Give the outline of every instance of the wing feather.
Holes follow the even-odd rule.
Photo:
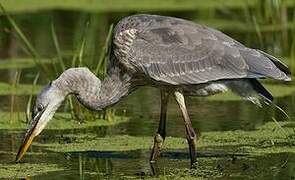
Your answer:
[[[269,77],[283,80],[288,76],[278,68],[275,65],[270,59],[258,51],[244,46],[240,43],[220,32],[216,30],[187,21],[175,18],[159,16],[149,16],[149,21],[148,25],[138,29],[136,36],[130,47],[128,61],[134,67],[154,80],[176,85],[183,84],[198,84],[223,79],[249,78],[262,77]]]

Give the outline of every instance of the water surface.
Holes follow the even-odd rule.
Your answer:
[[[128,117],[128,121],[108,126],[93,126],[85,128],[61,129],[46,129],[35,142],[21,164],[15,164],[14,159],[24,133],[24,128],[0,128],[0,177],[23,177],[27,175],[32,179],[85,179],[94,178],[98,179],[139,178],[153,178],[149,162],[150,149],[157,128],[159,117],[160,98],[158,89],[145,87],[135,92],[115,106],[117,115]],[[272,121],[272,116],[278,121],[286,121],[286,117],[279,111],[270,107],[260,108],[248,102],[236,99],[232,100],[224,99],[213,100],[191,97],[187,99],[187,104],[194,128],[201,137],[201,145],[199,153],[199,171],[189,170],[189,162],[188,151],[185,139],[185,131],[182,119],[174,99],[170,97],[167,125],[167,139],[165,143],[168,148],[164,149],[162,156],[159,161],[159,171],[161,176],[172,178],[186,177],[188,178],[201,177],[226,179],[230,178],[239,179],[257,178],[262,179],[295,179],[295,153],[291,150],[294,146],[289,147],[288,141],[283,138],[289,136],[289,131],[285,137],[284,131],[280,132],[279,127],[273,128],[275,132],[284,133],[277,139],[264,139],[263,135],[247,138],[252,134],[259,132],[259,128]],[[51,20],[54,20],[61,47],[64,52],[65,63],[69,64],[71,60],[79,32],[78,26],[82,26],[81,21],[89,16],[104,22],[104,28],[93,32],[93,43],[98,42],[94,48],[100,49],[109,23],[118,19],[125,13],[103,14],[92,14],[62,11],[45,11],[36,13],[26,13],[14,16],[41,55],[47,58],[56,58],[56,53],[52,42],[49,29]],[[29,96],[21,94],[13,95],[3,93],[1,97],[0,106],[1,112],[21,112],[12,119],[1,117],[1,121],[9,123],[16,119],[26,120],[23,116]],[[34,67],[22,67],[18,65],[12,68],[0,69],[0,78],[1,82],[13,84],[16,72],[21,72],[20,84],[31,84],[39,69]],[[3,59],[19,57],[24,58],[31,57],[22,48],[12,29],[5,37],[11,41],[6,46],[9,53]],[[275,103],[285,110],[293,122],[295,113],[294,93],[287,93],[275,99]],[[227,33],[251,47],[258,47],[255,32],[237,31],[230,29]],[[235,137],[246,132],[246,136],[241,135],[241,144],[229,136],[220,140],[207,139],[211,133],[221,133],[220,137],[232,132]],[[43,85],[49,81],[45,74],[41,73],[39,84]],[[88,51],[89,58],[97,59],[99,53],[95,51]],[[105,143],[100,146],[86,143],[96,139]],[[182,17],[192,17],[186,12],[174,12],[170,15],[175,14]],[[275,53],[276,46],[269,48],[271,52]],[[108,143],[113,144],[113,147],[105,148]],[[133,139],[136,144],[132,144],[128,139]],[[78,145],[76,149],[71,149],[72,145]],[[294,129],[294,124],[288,125]],[[100,23],[92,25],[98,27]],[[64,146],[66,150],[62,149],[60,145]],[[264,34],[266,38],[270,34]],[[50,64],[47,68],[53,68]],[[270,84],[275,82],[266,82]],[[218,134],[214,135],[218,138]]]

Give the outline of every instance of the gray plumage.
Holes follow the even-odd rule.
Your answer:
[[[114,41],[116,45],[115,52],[119,61],[128,68],[145,73],[146,75],[154,80],[174,85],[187,84],[197,84],[224,79],[249,78],[268,77],[280,80],[289,80],[288,74],[281,71],[268,57],[256,50],[248,48],[236,41],[220,32],[213,29],[184,20],[175,18],[159,16],[143,15],[138,15],[125,18],[118,24],[115,32]],[[132,33],[134,37],[129,38]],[[123,40],[123,45],[121,39]]]
[[[156,86],[162,89],[181,89],[185,95],[202,96],[209,96],[229,89],[243,97],[250,100],[255,103],[257,94],[271,101],[273,97],[262,86],[258,88],[256,78],[260,78],[267,77],[279,80],[290,81],[290,73],[287,67],[274,57],[258,50],[248,48],[226,35],[216,30],[181,19],[170,17],[151,15],[136,15],[127,17],[120,21],[117,25],[114,31],[109,65],[106,78],[101,82],[97,77],[86,68],[72,68],[64,72],[57,80],[53,81],[52,85],[62,91],[65,96],[69,94],[75,94],[80,102],[88,108],[95,110],[101,110],[118,102],[121,98],[126,96],[131,92],[141,86],[146,85]]]
[[[282,64],[279,60],[259,50],[250,49],[219,31],[184,20],[176,18],[152,15],[134,15],[126,18],[119,22],[114,33],[114,53],[116,57],[113,59],[124,66],[129,72],[133,72],[144,75],[144,79],[150,79],[156,84],[183,88],[188,95],[211,95],[219,92],[223,92],[225,88],[229,88],[240,95],[247,98],[252,95],[253,87],[251,92],[248,84],[256,84],[246,79],[251,78],[257,78],[268,77],[279,80],[290,81],[290,72],[286,66]],[[226,86],[215,86],[211,84],[222,84]],[[232,79],[240,79],[234,81]]]
[[[257,78],[270,78],[287,81],[291,81],[289,69],[276,58],[262,51],[248,48],[219,31],[184,20],[176,18],[152,15],[136,15],[125,18],[118,23],[114,31],[111,46],[110,59],[106,77],[101,81],[88,68],[72,68],[65,71],[55,80],[44,88],[38,96],[33,111],[33,117],[22,145],[17,155],[17,162],[21,159],[33,138],[41,132],[66,97],[71,94],[76,96],[79,101],[87,108],[99,111],[115,104],[123,98],[141,86],[149,85],[159,88],[161,92],[161,111],[159,127],[155,139],[150,161],[155,163],[166,135],[165,128],[167,107],[169,95],[173,94],[179,106],[184,120],[192,165],[196,158],[196,134],[193,128],[186,108],[184,96],[207,96],[225,91],[229,89],[256,104],[260,105],[260,99],[270,102],[273,98],[271,94],[258,82]]]

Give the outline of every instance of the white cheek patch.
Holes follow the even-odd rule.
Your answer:
[[[40,134],[47,124],[53,117],[55,113],[58,108],[59,107],[53,106],[55,107],[49,107],[51,106],[47,107],[43,114],[41,116],[38,123],[37,122],[36,129],[36,136],[38,136]]]

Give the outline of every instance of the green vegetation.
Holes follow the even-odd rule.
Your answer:
[[[36,94],[41,90],[41,86],[34,86],[27,84],[17,84],[14,88],[12,84],[4,83],[0,82],[0,95],[25,95]]]
[[[281,129],[274,123],[270,122],[258,127],[254,130],[250,131],[245,131],[241,130],[220,132],[204,132],[198,142],[198,151],[205,155],[200,155],[196,170],[191,170],[178,165],[174,166],[173,163],[188,163],[188,158],[177,160],[173,156],[164,162],[169,161],[170,166],[165,169],[165,173],[159,177],[164,179],[177,178],[189,179],[192,178],[211,178],[233,176],[240,177],[259,177],[263,175],[271,175],[280,169],[283,170],[282,165],[293,162],[289,159],[276,159],[280,154],[295,153],[295,141],[294,130],[295,124],[288,122],[280,123]],[[39,164],[29,163],[36,157],[48,155],[53,156],[54,152],[62,153],[85,152],[86,155],[88,151],[107,152],[112,152],[123,155],[137,155],[131,153],[140,150],[149,151],[153,142],[153,138],[145,136],[114,135],[103,137],[99,137],[94,133],[74,133],[64,134],[59,140],[47,142],[37,142],[33,143],[33,149],[44,149],[42,150],[32,151],[26,154],[31,160],[29,162],[18,165],[8,164],[0,164],[1,169],[6,169],[0,172],[0,177],[10,177],[20,172],[17,177],[42,174],[51,171],[61,171],[65,166],[60,167],[50,163],[48,164],[37,163]],[[185,138],[173,137],[167,137],[162,153],[182,152],[187,153],[187,143]],[[261,163],[270,163],[273,169],[269,171],[264,172],[265,167]],[[100,171],[88,169],[84,171],[94,175],[104,173]],[[31,172],[22,171],[31,166]],[[143,176],[148,179],[154,179],[148,175]],[[136,178],[136,176],[126,176],[126,178]],[[210,154],[214,157],[202,157]],[[273,159],[272,162],[268,162],[267,159]]]
[[[1,169],[0,174],[0,178],[7,178],[12,179],[19,178],[30,179],[30,176],[33,176],[43,174],[50,172],[65,170],[55,164],[48,164],[44,163],[32,164],[26,163],[24,164],[0,164]]]
[[[11,59],[1,60],[0,63],[0,70],[19,69],[32,68],[36,65],[34,60],[30,58],[22,58],[18,59]],[[51,63],[51,60],[45,59],[40,61],[45,64],[50,63]]]
[[[98,55],[95,54],[96,50],[93,40],[97,34],[95,32],[90,30],[89,27],[95,27],[98,25],[96,23],[90,24],[88,19],[84,18],[80,21],[81,25],[86,25],[86,28],[78,31],[75,38],[77,39],[77,44],[75,44],[75,48],[71,57],[71,63],[66,65],[65,65],[57,34],[55,28],[53,21],[50,26],[52,40],[56,51],[57,57],[57,63],[52,62],[53,68],[48,68],[44,63],[40,61],[41,57],[39,52],[35,49],[33,45],[20,27],[11,15],[6,11],[6,7],[3,7],[0,2],[0,8],[7,19],[7,20],[16,33],[19,39],[22,41],[24,50],[30,54],[35,63],[36,67],[38,67],[40,72],[42,72],[48,80],[52,80],[68,68],[86,66],[101,78],[103,77],[106,72],[107,61],[109,58],[109,51],[110,41],[112,33],[112,25],[111,25],[107,34],[105,42],[100,53],[100,57],[98,61],[94,58]],[[80,121],[83,119],[87,119],[95,116],[91,112],[86,110],[78,104],[73,102],[73,98],[71,96],[67,101],[67,107],[69,107],[72,117]],[[11,94],[16,94],[18,93],[16,89],[20,88],[19,83],[20,76],[20,72],[17,71],[15,77],[12,87],[10,91]],[[101,113],[106,118],[110,120],[114,118],[114,110],[110,109]],[[85,61],[85,52],[92,52],[92,57],[87,56],[87,61]],[[27,118],[30,113],[27,107]],[[31,94],[34,94],[34,90],[38,88],[34,88],[31,92]],[[38,78],[36,78],[33,84],[37,83]],[[28,105],[31,105],[31,96]],[[8,86],[3,85],[4,89]],[[12,105],[14,102],[14,98],[13,98]],[[35,76],[38,77],[39,75]]]
[[[37,0],[24,0],[20,2],[16,0],[4,1],[6,0],[2,0],[0,1],[8,12],[18,13],[32,11],[44,10],[48,10],[57,8],[67,10],[81,10],[95,12],[119,12],[126,11],[157,11],[161,10],[170,11],[189,11],[207,8],[220,8],[224,7],[231,8],[242,8],[246,6],[254,6],[257,4],[255,1],[235,0],[229,0],[225,1],[217,0],[209,0],[205,1],[199,0],[184,0],[180,1],[172,0],[161,1],[153,0],[143,0],[139,3],[135,0],[124,0],[120,1],[112,0],[89,0],[81,1],[77,0],[63,1],[48,0],[45,2],[41,2]],[[290,6],[294,5],[293,0],[286,0],[286,5]],[[17,2],[18,6],[14,6]]]
[[[290,179],[295,177],[294,171],[295,154],[294,94],[295,88],[294,83],[276,84],[272,80],[263,81],[266,87],[277,99],[276,103],[289,113],[291,122],[265,122],[270,115],[281,120],[281,115],[274,110],[270,112],[257,111],[239,102],[241,98],[229,92],[205,98],[213,104],[222,104],[227,113],[236,112],[240,117],[230,117],[231,120],[239,120],[241,124],[238,128],[247,129],[249,122],[257,127],[251,130],[241,130],[204,132],[198,142],[198,151],[204,154],[221,154],[221,157],[200,157],[196,169],[187,169],[189,162],[187,156],[187,141],[181,137],[167,137],[162,150],[171,156],[160,158],[161,172],[160,177],[152,177],[146,171],[149,151],[153,142],[152,134],[139,136],[141,129],[145,131],[154,126],[148,127],[142,119],[153,118],[154,104],[147,105],[137,101],[146,101],[145,95],[136,98],[126,110],[139,115],[135,123],[127,118],[114,115],[114,110],[99,113],[86,110],[74,98],[70,98],[50,122],[45,131],[35,141],[21,164],[14,164],[13,161],[22,137],[20,133],[25,132],[33,98],[49,80],[53,80],[64,70],[71,67],[86,66],[100,78],[104,77],[109,56],[109,49],[113,26],[120,18],[136,13],[160,14],[181,17],[219,29],[249,47],[260,49],[281,58],[291,69],[294,75],[295,69],[295,0],[265,0],[261,1],[245,0],[167,0],[163,1],[153,0],[72,0],[59,1],[53,0],[42,1],[37,0],[0,0],[4,8],[0,12],[0,69],[6,79],[0,79],[0,96],[10,96],[10,101],[2,104],[10,106],[10,112],[0,112],[0,138],[3,138],[1,146],[0,178],[34,178],[39,179],[56,177],[60,174],[66,176],[73,174],[70,179],[80,177],[80,179],[202,179],[257,179],[278,177],[282,179]],[[208,119],[225,115],[220,112],[202,105],[203,101],[197,101],[201,104],[192,114],[201,112],[209,114]],[[108,157],[89,158],[86,153],[91,151],[124,155],[122,160],[112,156]],[[229,124],[205,121],[197,125],[221,129],[231,129]],[[20,108],[17,96],[30,96],[25,114]],[[134,169],[138,174],[129,174]],[[182,155],[174,155],[175,152]]]
[[[252,131],[244,131],[240,130],[220,132],[209,132],[203,133],[198,143],[199,150],[210,151],[217,152],[215,151],[238,153],[249,153],[252,155],[257,155],[273,153],[290,152],[295,153],[295,148],[291,148],[295,145],[294,127],[288,127],[291,123],[280,123],[283,129],[279,128],[276,123],[268,123]],[[139,137],[124,135],[109,136],[100,138],[97,137],[93,134],[82,134],[78,135],[67,135],[70,137],[75,137],[75,142],[67,144],[61,144],[57,142],[53,142],[52,144],[38,144],[48,150],[60,152],[83,151],[91,150],[104,151],[128,151],[142,149],[149,149],[153,141],[153,137]],[[176,149],[182,149],[187,148],[187,144],[185,138],[167,137],[165,141],[164,151]]]
[[[233,20],[219,19],[205,20],[207,19],[201,20],[196,19],[195,21],[199,23],[207,26],[216,28],[222,30],[232,31],[233,30],[241,32],[255,32],[256,30],[256,28],[254,27],[252,22],[245,22],[247,23],[237,20]],[[265,24],[260,26],[260,31],[263,32],[270,32],[283,30],[294,29],[295,27],[295,22],[288,22],[283,26],[279,24]]]
[[[71,115],[68,113],[56,113],[55,116],[49,123],[46,127],[46,129],[58,130],[67,129],[81,129],[91,127],[108,126],[115,125],[121,123],[127,122],[129,118],[115,116],[113,120],[114,121],[109,121],[97,118],[92,120],[83,121],[83,123],[78,122],[71,119]],[[24,119],[25,115],[25,113],[14,113],[11,115],[10,113],[0,112],[0,119],[1,117],[0,125],[0,129],[11,130],[21,129],[24,130],[27,128],[27,124]],[[12,119],[9,121],[11,117],[12,115]],[[20,117],[22,118],[17,118]]]

